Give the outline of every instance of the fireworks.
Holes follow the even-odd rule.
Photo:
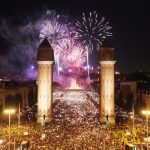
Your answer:
[[[89,50],[100,47],[101,43],[107,36],[111,36],[109,22],[106,22],[104,17],[100,19],[95,11],[90,13],[86,16],[83,12],[82,20],[79,19],[74,25],[68,16],[57,14],[57,12],[53,10],[49,10],[41,14],[39,12],[37,16],[33,16],[30,18],[24,19],[24,24],[21,24],[16,27],[11,24],[9,24],[7,20],[0,21],[1,26],[0,27],[0,31],[1,31],[0,35],[8,44],[6,58],[5,63],[1,61],[2,64],[4,64],[2,68],[8,72],[16,74],[21,73],[26,73],[30,64],[36,65],[36,55],[37,49],[39,45],[44,38],[47,38],[54,50],[55,62],[57,66],[57,70],[59,75],[59,68],[70,67],[79,67],[83,65],[87,62],[89,67]],[[5,56],[1,56],[1,60],[4,60]]]
[[[69,38],[66,38],[65,40],[64,38],[61,46],[64,50],[61,55],[63,65],[69,67],[78,67],[82,65],[86,62],[86,56],[84,48],[81,44],[76,44],[73,39]]]
[[[63,58],[63,60],[66,60],[65,64],[73,67],[78,67],[82,65],[86,62],[86,57],[85,53],[82,48],[83,47],[77,46],[73,46],[72,50],[69,52],[70,51],[66,52],[65,53],[65,54]]]
[[[109,26],[109,22],[106,22],[104,17],[100,18],[99,17],[95,10],[94,12],[90,12],[89,15],[86,16],[84,12],[80,21],[79,19],[76,23],[77,39],[77,40],[87,46],[87,47],[89,51],[93,51],[93,49],[98,49],[102,43],[102,42],[106,37],[111,36],[112,36],[111,32],[108,31],[112,28]]]
[[[92,52],[94,49],[98,50],[101,45],[103,40],[107,37],[113,35],[108,31],[112,28],[109,26],[109,22],[105,22],[105,17],[99,18],[95,10],[94,12],[90,12],[89,15],[86,16],[84,12],[81,19],[82,20],[78,20],[75,25],[76,25],[76,29],[77,35],[76,34],[77,41],[81,42],[84,46],[85,45],[87,53],[86,58],[87,56],[87,66],[89,66],[89,52]],[[88,69],[88,77],[89,75],[89,67]]]
[[[61,43],[62,39],[70,37],[72,35],[70,24],[68,22],[67,16],[57,14],[55,11],[47,11],[48,15],[49,16],[45,17],[44,18],[39,20],[37,24],[37,29],[39,33],[39,38],[42,40],[44,40],[46,37],[52,46],[55,52],[56,53],[60,53],[61,50],[62,52],[62,49],[57,49],[61,47],[59,46]]]
[[[62,23],[60,20],[61,17],[58,15],[52,18],[50,19],[52,20],[47,20],[43,21],[43,22],[40,26],[40,32],[39,37],[42,39],[47,38],[52,46],[54,50],[54,54],[56,63],[57,65],[57,70],[59,76],[60,73],[59,69],[60,67],[60,54],[63,49],[61,49],[62,42],[61,44],[62,39],[69,37],[71,34],[70,30],[69,29],[69,25],[65,23]]]
[[[46,38],[48,38],[49,42],[55,47],[60,41],[62,39],[69,36],[70,34],[68,30],[68,26],[65,24],[63,24],[59,23],[55,18],[54,20],[50,21],[52,20],[48,21],[48,20],[41,24],[41,27],[39,37],[43,39]]]

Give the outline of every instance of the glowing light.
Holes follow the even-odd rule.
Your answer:
[[[4,140],[0,139],[0,145],[4,142],[2,141]]]
[[[118,75],[121,73],[117,71],[116,70],[115,74]]]
[[[87,66],[84,66],[84,70],[87,70]]]
[[[146,110],[147,111],[142,111],[142,113],[146,115],[150,115],[150,111]]]
[[[4,113],[14,113],[15,111],[15,109],[8,109],[4,110]]]
[[[82,89],[77,83],[76,79],[72,79],[71,84],[69,88],[70,89]]]
[[[62,71],[63,70],[60,66],[59,69],[59,71]]]
[[[31,69],[35,69],[35,67],[33,66],[31,66]]]
[[[70,69],[67,71],[71,73],[73,71]]]

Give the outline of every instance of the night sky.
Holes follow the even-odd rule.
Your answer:
[[[112,46],[116,49],[116,58],[117,62],[116,65],[116,69],[123,72],[141,70],[146,71],[150,71],[150,15],[150,11],[148,2],[142,1],[139,2],[134,0],[128,0],[124,1],[120,0],[102,0],[104,1],[98,0],[57,0],[27,0],[21,1],[23,0],[13,1],[6,0],[1,2],[0,9],[0,18],[7,18],[16,17],[16,23],[14,20],[14,25],[18,25],[17,17],[33,16],[32,14],[46,8],[47,9],[54,9],[58,12],[62,13],[63,12],[72,16],[77,17],[81,15],[83,11],[91,11],[96,10],[109,21],[112,28],[113,37],[111,38],[111,42]],[[0,36],[0,55],[5,55],[9,46],[5,40]]]

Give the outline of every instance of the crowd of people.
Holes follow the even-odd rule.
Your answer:
[[[144,139],[146,131],[145,122],[141,120],[140,124],[135,122],[135,126],[133,131],[132,122],[128,121],[126,124],[114,126],[100,124],[97,117],[98,115],[98,109],[96,106],[96,101],[98,104],[98,95],[92,92],[78,91],[68,91],[66,92],[58,92],[54,93],[53,104],[55,104],[53,110],[54,114],[52,122],[48,125],[44,125],[42,126],[37,124],[33,117],[34,115],[35,107],[26,109],[23,116],[21,118],[21,124],[19,125],[13,121],[10,128],[9,128],[7,120],[0,123],[0,149],[6,150],[8,146],[9,136],[9,132],[10,130],[11,149],[19,149],[24,141],[28,141],[29,147],[30,145],[30,150],[92,150],[122,150],[126,143],[144,143]],[[129,113],[125,113],[122,109],[117,108],[117,111],[125,117],[128,118]],[[25,114],[27,116],[25,119]]]
[[[18,125],[16,124],[11,125],[11,137],[12,147],[21,147],[21,143],[24,141],[29,141],[30,147],[31,150],[42,150],[40,149],[47,150],[82,150],[106,150],[122,150],[125,144],[128,143],[133,143],[133,136],[132,127],[130,126],[120,126],[114,127],[102,125],[99,125],[90,123],[85,123],[76,125],[68,124],[68,122],[63,124],[57,124],[54,120],[50,125],[44,126],[38,126],[34,123],[30,122],[31,123],[21,124],[18,128]],[[0,137],[3,142],[1,145],[1,149],[4,150],[8,147],[9,133],[9,127],[5,125],[5,126],[1,125],[0,133]],[[143,138],[145,135],[145,128],[141,126],[143,125],[136,127],[135,134],[135,142],[138,143],[142,143],[144,142]]]

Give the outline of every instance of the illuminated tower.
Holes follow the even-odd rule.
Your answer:
[[[114,65],[116,61],[115,62],[114,53],[114,48],[112,48],[108,41],[105,40],[102,45],[100,49],[100,62],[99,60],[100,66],[100,87],[99,91],[100,97],[100,122],[103,123],[115,124],[115,120],[114,103]]]
[[[40,45],[37,52],[37,56],[38,72],[38,110],[37,119],[37,123],[41,124],[45,123],[49,123],[52,119],[52,81],[53,69],[54,55],[53,50],[47,39],[45,39]]]

